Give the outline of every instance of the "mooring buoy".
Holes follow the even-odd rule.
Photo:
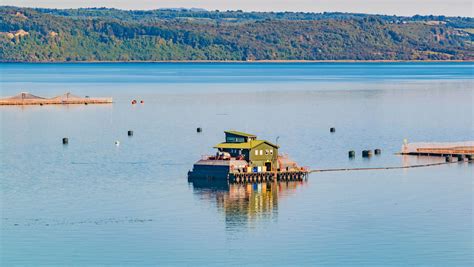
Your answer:
[[[68,144],[68,138],[63,138],[62,141],[63,144]]]
[[[372,151],[370,150],[363,150],[362,152],[362,156],[365,158],[372,156]]]
[[[202,128],[200,127],[199,127],[195,130],[199,133],[202,132]]]
[[[333,126],[331,129],[330,127],[330,132],[333,133],[337,132],[336,131],[336,130]]]
[[[354,158],[355,156],[355,151],[351,150],[353,151],[349,151],[348,154],[349,158]]]
[[[129,135],[127,136],[133,136],[133,131],[132,130],[128,130],[127,134]]]
[[[120,145],[120,143],[117,139],[117,141],[115,141],[115,145],[118,146]]]
[[[381,149],[375,149],[374,152],[375,155],[380,155],[381,153]]]

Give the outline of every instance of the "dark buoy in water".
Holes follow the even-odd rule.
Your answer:
[[[137,101],[136,100],[132,100],[131,104],[133,105],[137,103]]]
[[[144,101],[142,100],[139,102],[142,104],[144,104]]]
[[[63,138],[62,141],[63,144],[68,144],[68,138]]]
[[[368,158],[368,157],[372,156],[372,151],[370,150],[364,150],[363,152],[362,150],[362,155],[364,158]]]
[[[336,130],[333,126],[331,129],[330,127],[330,132],[333,133],[337,132],[336,131]]]
[[[199,133],[202,132],[202,128],[200,127],[199,127],[195,130]]]
[[[349,151],[348,154],[349,158],[354,158],[355,156],[355,151]]]
[[[374,152],[375,155],[380,155],[381,153],[381,149],[375,149]]]
[[[129,135],[127,136],[133,136],[133,131],[132,130],[128,130],[127,134]]]

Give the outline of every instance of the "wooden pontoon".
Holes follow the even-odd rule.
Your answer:
[[[406,155],[429,156],[440,156],[444,157],[449,156],[460,156],[458,155],[466,156],[470,156],[474,155],[474,141],[465,141],[467,142],[445,143],[407,143],[402,146],[402,150],[400,154]]]
[[[26,92],[23,92],[15,96],[6,98],[0,99],[0,105],[40,105],[63,104],[108,104],[113,103],[112,98],[97,98],[81,97],[73,95],[69,93],[51,98],[45,98],[34,95]]]

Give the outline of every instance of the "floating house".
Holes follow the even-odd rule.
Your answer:
[[[232,157],[239,159],[243,159],[249,163],[247,164],[251,167],[263,169],[270,171],[279,168],[278,163],[278,150],[279,146],[265,140],[257,140],[257,137],[254,135],[236,131],[225,131],[226,142],[221,143],[215,146],[219,152],[227,153]]]
[[[226,179],[232,182],[248,182],[282,180],[300,180],[306,177],[308,173],[307,168],[300,167],[294,162],[288,159],[288,157],[279,154],[279,146],[268,141],[264,140],[258,140],[255,135],[237,131],[225,131],[225,141],[214,146],[217,150],[216,154],[212,156],[203,156],[203,158],[194,164],[193,170],[188,173],[188,178]]]

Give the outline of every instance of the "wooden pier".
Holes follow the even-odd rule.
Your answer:
[[[29,93],[24,92],[12,97],[0,99],[0,105],[47,105],[70,104],[108,104],[113,103],[112,98],[99,98],[81,97],[73,95],[69,93],[51,98],[45,98],[33,95]]]
[[[446,157],[450,156],[453,157],[464,156],[471,159],[474,155],[474,141],[465,141],[467,142],[445,143],[412,143],[403,145],[400,154],[405,155],[428,156],[433,156]]]
[[[229,173],[228,178],[229,182],[234,183],[243,183],[262,182],[285,181],[301,181],[307,178],[309,174],[309,170],[296,170],[292,171],[260,172],[238,173]]]

